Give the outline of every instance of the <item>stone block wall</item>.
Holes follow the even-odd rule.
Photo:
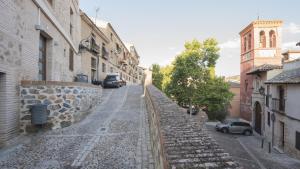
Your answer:
[[[20,89],[21,99],[20,110],[20,128],[21,132],[25,133],[34,132],[37,130],[37,127],[31,124],[31,114],[30,109],[32,105],[39,104],[43,104],[47,105],[48,115],[48,121],[46,126],[52,129],[64,128],[74,123],[79,121],[87,115],[95,106],[101,102],[102,87],[100,87],[82,83],[66,82],[62,82],[28,81],[22,81]]]
[[[190,117],[183,108],[180,107],[166,96],[159,90],[150,84],[145,89],[145,99],[148,112],[150,129],[150,136],[154,160],[155,168],[161,169],[204,168],[219,168],[234,169],[239,168],[238,164],[232,160],[229,154],[225,152],[216,142],[215,140],[211,138],[205,129],[204,123],[207,119],[206,115],[202,112],[195,116]]]

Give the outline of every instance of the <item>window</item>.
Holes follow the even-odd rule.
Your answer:
[[[262,48],[266,48],[266,40],[265,33],[266,32],[262,31],[260,33],[260,47]]]
[[[110,73],[113,73],[113,67],[110,67]]]
[[[267,123],[269,127],[270,125],[270,112],[266,112],[268,113],[267,116]]]
[[[113,34],[111,32],[110,37],[111,41],[113,41]]]
[[[250,33],[248,36],[248,50],[251,50],[251,43],[252,35]]]
[[[248,86],[248,80],[245,80],[245,92],[247,92],[248,88],[247,90]]]
[[[38,80],[46,80],[46,43],[47,41],[45,37],[41,35],[40,34],[39,45],[39,51],[38,68]]]
[[[284,111],[285,109],[285,97],[284,94],[285,96],[285,91],[283,86],[279,86],[279,110]]]
[[[72,71],[74,70],[74,53],[72,49],[70,47],[69,52],[69,70]]]
[[[106,71],[106,64],[104,63],[102,63],[102,72],[105,73]]]
[[[272,29],[269,34],[270,42],[270,48],[275,48],[276,46],[276,36],[274,31]]]
[[[243,43],[244,47],[244,52],[248,51],[247,50],[247,37],[245,35],[244,40],[244,45]]]
[[[73,33],[73,11],[71,7],[70,9],[70,35],[74,34]]]
[[[91,58],[91,80],[97,80],[96,73],[97,68],[96,59],[95,58]]]

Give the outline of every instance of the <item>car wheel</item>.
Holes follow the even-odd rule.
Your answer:
[[[248,130],[246,130],[245,132],[244,130],[244,135],[249,136],[253,133],[252,132]]]
[[[223,128],[220,130],[224,133],[228,133],[228,129],[227,128]]]

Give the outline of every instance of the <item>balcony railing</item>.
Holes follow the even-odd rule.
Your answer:
[[[92,43],[91,44],[91,50],[97,54],[101,53],[100,52],[100,46],[96,45],[98,44]]]
[[[272,98],[272,110],[278,112],[284,112],[285,110],[285,99],[282,99]]]

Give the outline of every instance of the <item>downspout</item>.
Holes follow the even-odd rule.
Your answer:
[[[38,25],[42,24],[41,23],[41,20],[40,22],[41,19],[40,20],[41,17],[40,12],[41,14],[41,11],[39,7],[38,10]]]

